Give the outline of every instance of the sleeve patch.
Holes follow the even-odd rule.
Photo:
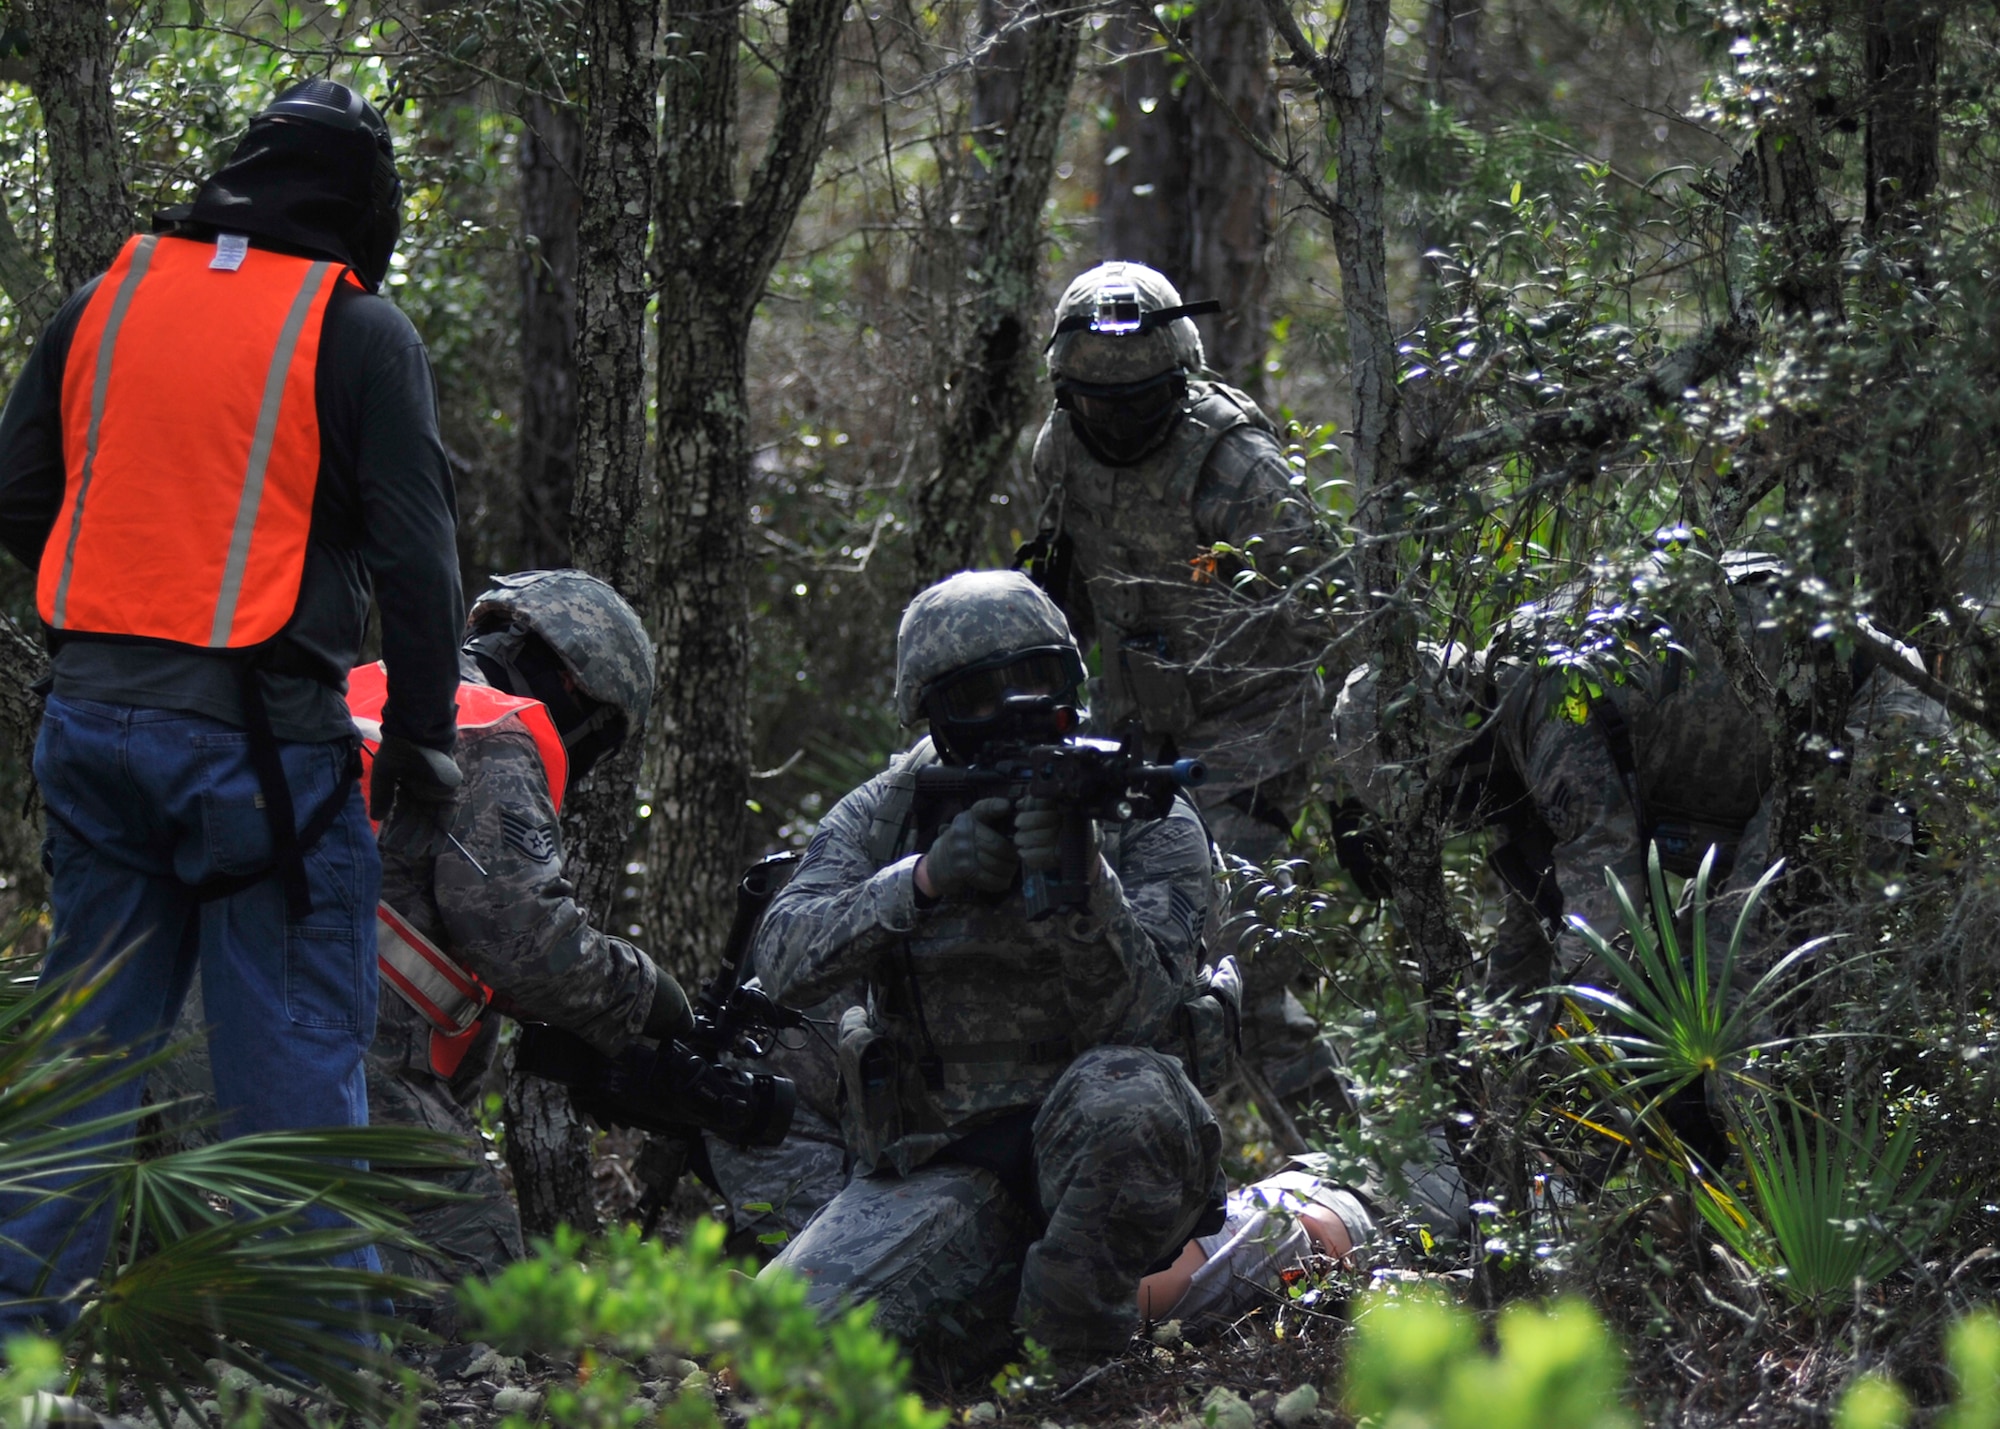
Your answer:
[[[1190,894],[1178,882],[1170,888],[1169,901],[1169,916],[1183,931],[1190,943],[1199,943],[1207,910]]]
[[[553,861],[558,853],[558,833],[555,823],[535,823],[504,808],[500,814],[503,839],[533,862],[542,863]]]

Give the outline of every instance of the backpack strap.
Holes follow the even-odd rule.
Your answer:
[[[873,814],[866,840],[867,852],[877,868],[891,864],[902,854],[907,836],[913,831],[917,771],[939,761],[932,740],[928,736],[895,757],[883,778],[885,791]]]

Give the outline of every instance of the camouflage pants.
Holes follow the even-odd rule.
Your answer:
[[[411,1233],[424,1249],[382,1246],[385,1270],[453,1284],[468,1278],[490,1277],[525,1254],[518,1210],[492,1164],[482,1153],[478,1127],[469,1109],[457,1099],[449,1082],[410,1066],[409,1049],[394,1046],[394,1033],[386,1025],[378,1034],[366,1061],[371,1124],[378,1126],[415,1126],[467,1139],[472,1144],[462,1165],[442,1172],[409,1172],[473,1199],[415,1209]]]
[[[929,1371],[977,1373],[1010,1344],[1009,1322],[1059,1353],[1109,1353],[1124,1347],[1137,1325],[1136,1289],[1141,1277],[1189,1235],[1217,1183],[1221,1139],[1212,1115],[1173,1059],[1146,1049],[1102,1046],[1080,1055],[1057,1082],[1035,1117],[1032,1140],[1034,1184],[1047,1220],[1041,1223],[1002,1188],[991,1172],[953,1163],[932,1163],[905,1177],[878,1174],[851,1182],[774,1261],[807,1279],[810,1301],[828,1312],[858,1301],[876,1303],[878,1324],[901,1338]]]
[[[848,1182],[848,1159],[840,1129],[802,1099],[785,1142],[777,1147],[737,1147],[709,1133],[703,1136],[709,1164],[736,1230],[753,1234],[764,1248],[784,1244],[796,1235]]]
[[[1344,1109],[1347,1100],[1337,1077],[1337,1055],[1292,990],[1305,977],[1308,968],[1296,950],[1266,947],[1252,948],[1239,944],[1244,923],[1234,918],[1224,926],[1215,954],[1236,954],[1244,977],[1243,1054],[1295,1116],[1315,1105]],[[1288,831],[1258,814],[1268,809],[1294,817],[1310,793],[1310,769],[1302,766],[1246,791],[1202,791],[1202,814],[1211,837],[1226,855],[1264,864],[1282,856],[1289,842]]]

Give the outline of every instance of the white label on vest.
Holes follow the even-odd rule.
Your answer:
[[[209,269],[233,272],[239,270],[248,252],[248,238],[244,235],[223,233],[219,235],[216,244],[216,254],[209,265]]]

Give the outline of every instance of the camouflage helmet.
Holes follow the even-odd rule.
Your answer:
[[[585,696],[620,710],[632,732],[644,727],[655,681],[651,643],[635,610],[607,582],[578,570],[540,570],[493,577],[491,586],[472,605],[468,627],[475,632],[508,622],[522,626],[546,644],[556,655]]]
[[[1074,654],[1076,646],[1066,618],[1050,597],[1023,573],[1012,571],[978,571],[958,573],[916,595],[903,614],[897,636],[896,709],[903,726],[912,726],[924,719],[924,696],[938,679],[989,657],[1018,651],[1062,645]]]
[[[1192,317],[1182,316],[1155,327],[1144,323],[1145,315],[1183,307],[1179,291],[1163,274],[1142,264],[1114,260],[1089,270],[1072,281],[1056,308],[1055,331],[1049,346],[1050,371],[1055,379],[1103,385],[1134,383],[1177,369],[1191,375],[1206,364],[1202,343]]]

